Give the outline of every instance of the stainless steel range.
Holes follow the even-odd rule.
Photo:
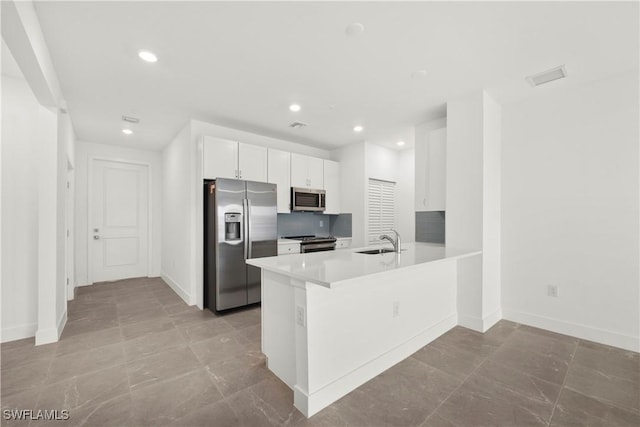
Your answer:
[[[325,251],[334,250],[336,246],[336,238],[331,236],[323,237],[318,237],[311,235],[307,235],[303,236],[289,236],[285,238],[289,239],[298,240],[300,241],[300,252],[305,253]]]

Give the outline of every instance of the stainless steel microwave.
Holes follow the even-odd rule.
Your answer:
[[[291,211],[319,211],[321,212],[325,210],[325,190],[304,188],[291,187]]]

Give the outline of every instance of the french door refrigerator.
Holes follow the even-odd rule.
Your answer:
[[[247,259],[264,257],[277,255],[277,214],[276,185],[257,182],[217,178],[219,179],[204,182],[204,216],[205,220],[204,259],[204,306],[211,310],[219,311],[261,302],[261,282],[260,269],[246,264]]]

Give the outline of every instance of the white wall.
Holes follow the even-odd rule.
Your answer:
[[[2,180],[2,284],[1,288],[2,302],[2,342],[34,336],[37,328],[38,292],[38,185],[37,181],[38,171],[36,159],[37,145],[35,133],[40,106],[25,80],[13,77],[8,77],[2,74],[2,162],[1,166]]]
[[[398,158],[397,187],[397,200],[398,202],[396,214],[397,220],[397,229],[401,236],[403,243],[415,242],[415,150],[411,149],[407,149],[399,152]]]
[[[483,187],[482,224],[483,230],[482,279],[483,283],[482,310],[484,316],[492,316],[497,319],[501,316],[501,196],[502,171],[501,158],[501,128],[502,124],[501,107],[486,92],[483,97]]]
[[[38,109],[37,125],[35,134],[37,147],[34,159],[37,164],[38,228],[38,328],[36,332],[36,344],[43,344],[57,341],[59,333],[57,326],[60,321],[62,328],[66,320],[66,298],[62,298],[63,306],[58,305],[58,292],[64,292],[64,251],[58,252],[61,243],[64,249],[64,242],[62,234],[65,224],[60,222],[61,212],[64,219],[64,203],[60,207],[60,186],[58,170],[60,153],[59,149],[61,144],[58,138],[57,115],[40,105]]]
[[[364,194],[364,215],[363,222],[359,223],[354,220],[352,224],[362,224],[363,232],[366,237],[368,213],[367,196],[368,182],[370,178],[394,182],[396,183],[396,230],[400,233],[403,242],[410,242],[415,241],[415,177],[414,173],[415,167],[414,150],[398,151],[367,142],[364,144],[365,150],[365,171]]]
[[[501,107],[484,91],[477,91],[451,101],[447,104],[446,203],[446,246],[482,250],[482,254],[461,264],[458,284],[459,304],[459,323],[463,326],[483,332],[492,326],[501,318],[500,295],[500,261],[501,157]]]
[[[161,151],[153,151],[133,149],[117,146],[78,141],[76,145],[75,158],[76,199],[75,214],[76,280],[78,286],[90,285],[88,277],[88,259],[89,229],[88,218],[89,214],[88,199],[89,190],[88,183],[89,161],[93,158],[148,164],[151,172],[150,187],[151,195],[150,214],[151,258],[149,262],[150,276],[159,276],[160,272],[162,236],[162,190],[163,182],[162,170],[163,168]]]
[[[639,351],[639,293],[639,188],[638,69],[630,74],[596,82],[580,87],[550,91],[522,102],[503,106],[502,193],[502,310],[506,318],[572,335]],[[547,297],[547,285],[559,286],[559,298]]]
[[[340,162],[341,190],[341,212],[352,213],[352,247],[358,247],[364,246],[365,238],[365,227],[363,226],[365,219],[366,189],[365,168],[365,142],[345,146],[331,152],[332,160]]]
[[[482,250],[482,231],[483,139],[483,127],[482,118],[483,101],[482,92],[478,91],[474,94],[450,101],[447,105],[447,142],[446,165],[446,225],[445,238],[447,246],[477,250]]]
[[[28,158],[3,157],[3,161],[10,171],[16,166],[29,172],[27,180],[30,184],[16,182],[15,174],[11,173],[9,183],[2,186],[13,190],[27,185],[29,197],[35,197],[36,203],[23,204],[21,199],[16,206],[10,206],[13,215],[6,221],[7,229],[19,228],[28,222],[29,231],[19,239],[35,234],[35,247],[31,240],[26,246],[19,243],[15,247],[27,250],[16,253],[13,247],[9,256],[15,258],[16,269],[11,268],[11,275],[17,271],[18,276],[25,274],[19,267],[26,265],[35,266],[28,277],[14,277],[8,286],[3,273],[2,293],[9,292],[10,296],[2,300],[13,305],[7,314],[3,311],[3,333],[4,341],[30,336],[34,334],[32,311],[37,310],[35,336],[36,345],[57,341],[66,322],[66,295],[65,272],[67,260],[65,249],[66,189],[68,156],[66,149],[73,146],[73,137],[69,138],[67,123],[58,111],[65,104],[54,67],[32,2],[3,1],[1,10],[3,15],[2,40],[3,84],[7,73],[21,82],[17,91],[6,97],[3,90],[3,111],[5,106],[16,121],[2,119],[10,130],[6,139],[3,131],[3,145],[28,140],[23,148],[30,148]],[[27,135],[21,127],[24,119],[31,129]],[[36,277],[36,290],[32,292],[32,274]],[[13,286],[21,287],[15,296]],[[28,313],[28,323],[22,323],[25,319],[24,313]],[[12,154],[25,154],[20,149]],[[8,242],[3,235],[2,243]],[[25,293],[31,294],[24,300]]]
[[[189,123],[164,149],[162,153],[162,173],[165,183],[162,192],[162,233],[161,274],[163,278],[187,303],[194,304],[191,300],[191,247],[192,197],[193,176],[194,172],[190,166],[193,148],[191,141]]]
[[[57,297],[64,297],[69,300],[74,298],[75,280],[75,223],[74,219],[75,195],[75,133],[69,115],[64,113],[58,114],[58,139],[62,143],[63,147],[61,151],[61,162],[59,171],[62,181],[62,189],[64,210],[61,217],[64,221],[65,229],[63,233],[62,245],[66,260],[64,262],[63,270],[66,274],[64,278],[65,285],[68,279],[68,285],[65,292],[59,292]],[[68,235],[65,235],[65,231],[68,231]]]

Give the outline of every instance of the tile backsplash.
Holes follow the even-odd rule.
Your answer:
[[[278,221],[278,237],[305,235],[325,236],[330,235],[342,237],[351,237],[351,214],[330,215],[308,212],[293,212],[289,214],[278,214],[277,223]]]
[[[416,212],[415,221],[415,238],[416,242],[445,243],[445,211],[431,211],[429,212]]]

